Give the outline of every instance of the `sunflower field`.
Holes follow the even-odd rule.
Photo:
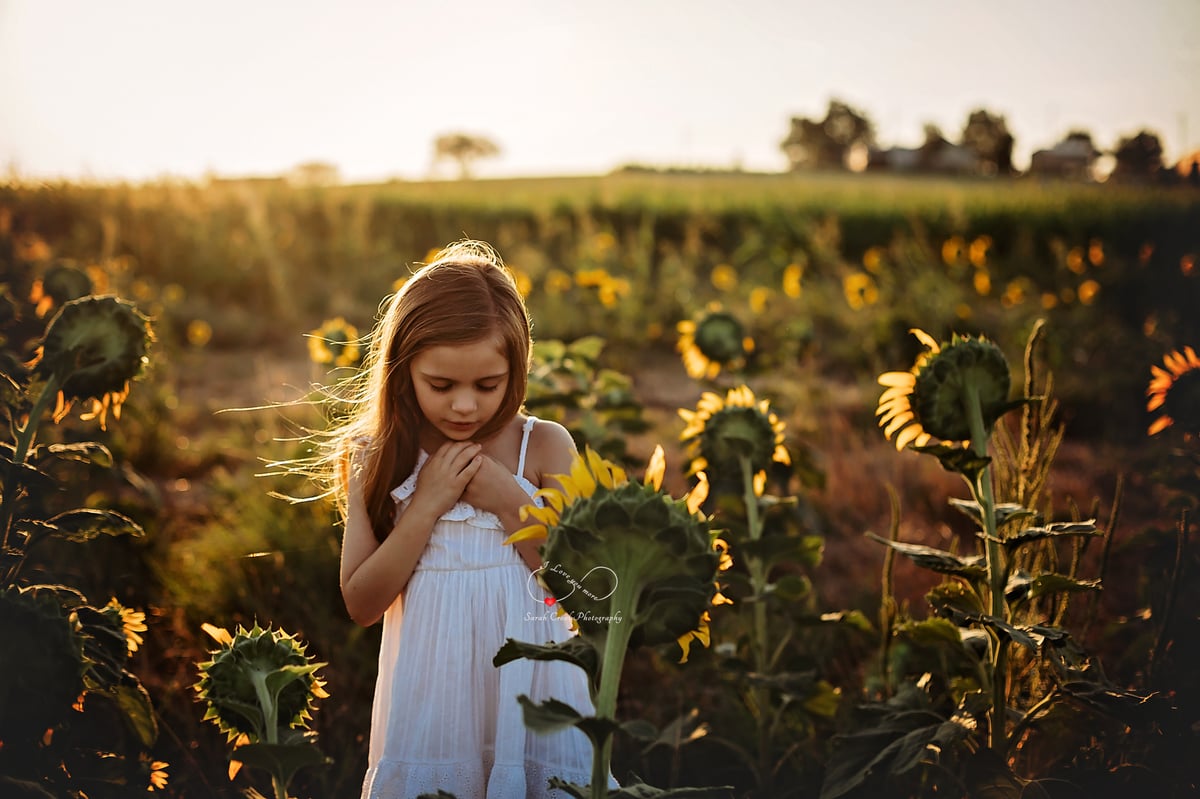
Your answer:
[[[1200,552],[1195,545],[1200,488],[1200,199],[1195,189],[883,177],[612,174],[607,177],[309,187],[263,182],[0,186],[0,353],[4,430],[0,467],[0,629],[13,644],[0,657],[0,795],[82,797],[356,796],[363,777],[380,631],[348,620],[337,585],[340,535],[334,510],[295,468],[332,411],[329,390],[358,367],[382,300],[443,245],[468,236],[493,243],[512,270],[534,320],[535,354],[526,407],[569,428],[582,453],[563,488],[528,520],[556,561],[619,559],[622,588],[598,607],[563,602],[581,630],[569,648],[510,641],[496,659],[566,659],[589,673],[598,715],[586,719],[522,699],[530,728],[581,727],[595,740],[597,776],[610,771],[626,789],[559,784],[563,796],[877,797],[1194,796],[1200,789]]]

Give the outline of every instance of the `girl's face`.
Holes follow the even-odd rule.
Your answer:
[[[509,382],[509,362],[499,338],[489,337],[473,343],[435,346],[422,351],[410,362],[411,377],[417,402],[428,426],[422,432],[422,441],[428,446],[440,445],[443,439],[458,441],[468,440],[494,416],[503,402]]]

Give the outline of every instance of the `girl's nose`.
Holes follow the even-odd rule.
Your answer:
[[[476,403],[473,394],[469,392],[457,392],[452,400],[451,408],[454,412],[461,413],[469,413],[475,411]]]

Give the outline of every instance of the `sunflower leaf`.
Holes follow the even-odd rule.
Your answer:
[[[557,660],[569,662],[584,670],[591,680],[595,681],[598,673],[599,663],[599,655],[592,643],[580,636],[574,636],[561,643],[542,645],[528,643],[509,638],[493,658],[493,665],[498,667],[522,658],[538,661],[552,661]]]
[[[1013,535],[1003,539],[1003,544],[1011,550],[1023,545],[1048,538],[1063,536],[1098,536],[1104,534],[1095,526],[1095,520],[1088,520],[1080,522],[1053,523],[1042,526],[1027,528]]]
[[[997,503],[994,508],[995,520],[998,527],[1002,527],[1006,523],[1015,519],[1036,516],[1036,512],[1028,509],[1017,503]],[[970,518],[981,527],[985,526],[979,503],[973,500],[950,498],[949,504]]]
[[[949,552],[931,547],[894,541],[869,532],[867,536],[894,549],[909,558],[919,566],[941,573],[958,575],[976,580],[987,575],[982,556],[959,556]]]
[[[101,535],[117,536],[128,535],[141,538],[144,534],[143,528],[131,519],[115,511],[86,508],[63,512],[47,520],[47,524],[55,530],[52,534],[74,543],[81,543],[89,541]]]

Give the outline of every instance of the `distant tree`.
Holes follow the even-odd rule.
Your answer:
[[[1163,165],[1163,150],[1159,135],[1147,130],[1142,130],[1134,136],[1121,138],[1113,152],[1116,164],[1112,174],[1112,178],[1125,181],[1147,181],[1156,178]]]
[[[500,147],[488,137],[458,132],[439,135],[434,142],[434,164],[448,160],[454,162],[457,166],[460,180],[471,178],[474,163],[481,159],[494,157],[500,154]]]
[[[874,128],[868,117],[862,112],[837,99],[832,99],[824,119],[817,121],[802,117],[792,117],[789,134],[780,145],[788,160],[792,170],[811,168],[846,168],[848,155],[855,148],[868,147],[874,143]]]
[[[923,170],[932,170],[940,152],[951,145],[942,132],[939,126],[933,123],[925,123],[923,127],[924,140],[918,151],[918,167]]]
[[[976,109],[970,113],[962,132],[961,144],[971,150],[978,157],[981,171],[985,174],[993,174],[1006,175],[1012,172],[1012,152],[1014,144],[1014,138],[1008,130],[1005,118],[1001,115],[995,115],[984,109]]]

